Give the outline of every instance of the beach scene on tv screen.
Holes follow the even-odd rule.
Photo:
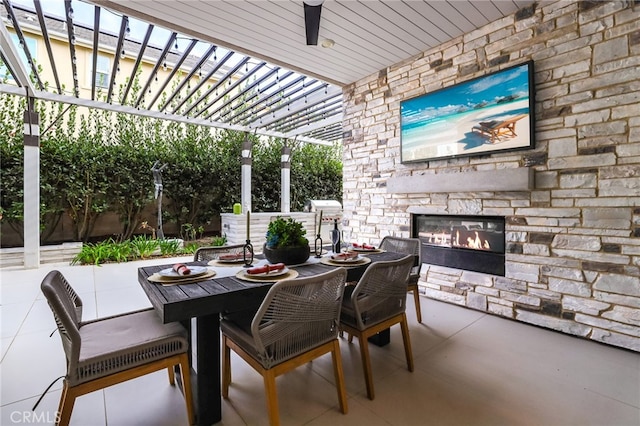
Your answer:
[[[524,64],[495,73],[406,101],[401,104],[401,149],[402,161],[416,161],[461,155],[485,154],[492,151],[522,148],[530,146],[529,87],[528,65]]]

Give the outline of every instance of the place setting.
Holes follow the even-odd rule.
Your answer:
[[[385,251],[383,250],[375,247],[375,246],[364,243],[360,244],[361,243],[351,243],[350,247],[348,249],[349,252],[354,252],[364,254],[381,253]]]
[[[246,281],[265,283],[272,283],[287,279],[292,279],[298,277],[298,272],[289,268],[283,263],[277,263],[275,264],[267,264],[246,269],[242,269],[235,274],[236,278]]]
[[[224,267],[235,267],[241,264],[245,263],[245,255],[241,252],[239,253],[230,253],[220,254],[217,259],[210,260],[207,264],[211,266]]]
[[[370,258],[363,256],[356,252],[345,252],[335,253],[321,258],[320,263],[331,266],[358,266],[367,264],[371,262]]]
[[[177,263],[171,267],[162,270],[152,275],[147,279],[151,282],[158,283],[164,285],[174,285],[194,283],[209,279],[216,275],[215,270],[202,266],[188,266],[183,263]]]

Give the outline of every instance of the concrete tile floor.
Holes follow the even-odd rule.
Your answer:
[[[340,340],[348,395],[349,414],[339,413],[330,356],[321,358],[277,379],[281,420],[284,425],[566,425],[640,425],[640,354],[424,298],[422,302],[423,324],[416,323],[413,302],[408,300],[407,306],[415,365],[414,373],[407,372],[399,326],[392,329],[390,345],[384,347],[370,346],[377,399],[367,400],[357,343]],[[55,328],[54,320],[39,290],[40,281],[49,270],[61,270],[84,301],[84,320],[151,306],[137,282],[137,267],[152,263],[167,264],[190,257],[94,266],[44,265],[36,271],[10,267],[0,270],[1,424],[52,424],[60,395],[61,381],[51,388],[34,414],[30,409],[49,382],[65,373],[64,355],[58,335],[48,336]],[[168,384],[166,372],[162,371],[81,397],[76,401],[71,424],[84,426],[151,425],[186,425],[186,412],[180,391]],[[230,398],[223,402],[223,425],[268,425],[262,378],[233,354]]]

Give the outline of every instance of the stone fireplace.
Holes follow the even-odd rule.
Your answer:
[[[501,276],[505,276],[505,218],[501,216],[472,216],[449,215],[411,214],[412,237],[421,239],[421,254],[423,262],[431,264]]]
[[[637,2],[556,2],[530,5],[511,15],[451,40],[344,87],[343,217],[360,241],[376,244],[386,235],[422,238],[424,250],[419,286],[426,297],[640,352],[640,111],[638,107],[638,63],[640,59],[640,7]],[[400,102],[528,60],[534,60],[535,112],[534,149],[409,163],[400,161]],[[476,246],[496,248],[491,239],[482,237],[486,229],[504,229],[504,245],[499,251],[453,247],[453,243],[471,239]],[[493,265],[481,272],[469,270],[467,259],[451,265],[451,254],[491,257],[505,266]],[[453,221],[444,233],[430,222],[437,215]],[[474,223],[477,217],[503,217],[505,225]],[[414,223],[418,214],[432,217],[424,224]],[[459,238],[456,233],[458,224],[466,226]]]

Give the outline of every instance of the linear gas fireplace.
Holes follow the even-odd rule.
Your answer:
[[[421,249],[422,261],[426,263],[454,268],[504,276],[505,272],[505,218],[496,216],[473,216],[412,214],[412,236],[421,239]]]

